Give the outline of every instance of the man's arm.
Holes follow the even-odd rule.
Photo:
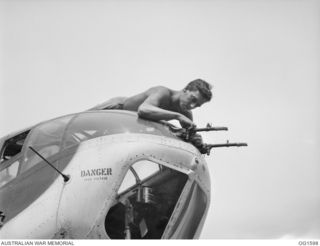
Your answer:
[[[159,88],[153,88],[146,100],[140,105],[138,109],[138,113],[139,117],[140,117],[152,120],[173,120],[175,119],[177,120],[182,124],[180,125],[184,125],[188,127],[192,126],[195,124],[191,120],[181,113],[161,108],[161,105],[168,105],[168,102],[171,102],[171,95],[170,91],[166,88],[162,87],[157,87]]]
[[[193,115],[191,111],[185,111],[187,112],[183,112],[183,115],[192,121],[193,121]],[[180,122],[182,127],[184,128],[188,128],[191,126],[182,122]],[[196,126],[194,123],[192,127],[196,127]]]
[[[197,133],[196,133],[192,135],[191,135],[189,140],[192,144],[198,148],[202,147],[203,145],[203,140],[201,135]],[[193,121],[193,115],[191,111],[188,111],[184,112],[184,115],[189,118],[189,119]],[[182,125],[184,124],[181,124],[183,128],[187,128],[189,127]],[[193,126],[196,127],[196,125]]]

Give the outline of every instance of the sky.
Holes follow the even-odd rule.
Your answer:
[[[149,0],[91,1],[87,0],[35,1],[0,0],[0,136],[55,117],[88,109],[112,97],[133,95],[153,86],[162,85],[177,90],[182,89],[191,80],[201,78],[213,84],[213,100],[194,112],[195,123],[200,127],[209,122],[216,126],[227,126],[230,131],[204,133],[203,138],[208,143],[247,142],[249,146],[245,148],[216,149],[206,158],[210,171],[212,191],[210,209],[200,239],[277,239],[320,238],[320,112],[319,108],[320,78],[320,1],[306,0],[184,0]]]

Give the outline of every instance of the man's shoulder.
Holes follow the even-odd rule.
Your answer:
[[[153,86],[155,87],[151,87],[148,91],[148,93],[152,94],[154,93],[158,93],[169,96],[172,94],[173,90],[170,89],[164,86]]]

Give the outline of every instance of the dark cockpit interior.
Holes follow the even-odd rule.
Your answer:
[[[188,176],[184,174],[166,167],[161,167],[161,169],[153,175],[142,181],[138,179],[136,184],[118,195],[116,202],[110,209],[105,220],[105,226],[106,232],[111,239],[160,239],[163,234],[171,216],[187,180],[188,180]]]

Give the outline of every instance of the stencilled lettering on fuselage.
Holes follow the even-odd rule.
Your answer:
[[[107,180],[109,176],[112,176],[112,168],[95,168],[97,169],[93,169],[81,170],[81,178],[84,178],[85,181],[97,181],[102,180],[100,181]]]

